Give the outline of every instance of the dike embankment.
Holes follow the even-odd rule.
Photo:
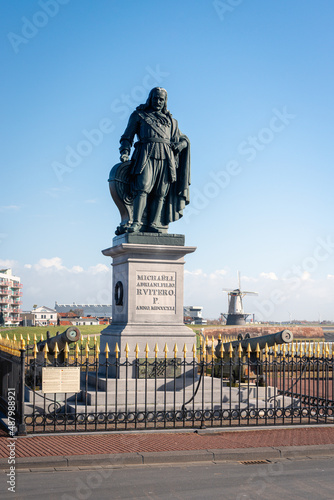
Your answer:
[[[324,333],[322,327],[304,326],[281,326],[279,325],[275,326],[253,325],[247,325],[245,326],[227,326],[217,327],[219,326],[206,327],[203,333],[209,337],[217,338],[220,333],[223,336],[229,336],[234,337],[241,333],[242,335],[249,333],[253,336],[261,336],[276,333],[285,329],[289,330],[293,333],[294,339],[320,339],[324,340]]]

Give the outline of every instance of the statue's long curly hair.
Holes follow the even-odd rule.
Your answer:
[[[164,105],[161,111],[159,112],[154,112],[155,117],[163,124],[167,126],[170,124],[170,120],[172,117],[171,113],[168,111],[167,106],[167,92],[164,88],[160,87],[154,87],[150,92],[147,99],[146,103],[140,105],[135,109],[145,111],[151,109],[152,105],[152,100],[153,94],[155,91],[159,91],[164,93],[165,95],[165,100]]]

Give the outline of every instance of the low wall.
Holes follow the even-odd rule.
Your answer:
[[[216,339],[219,335],[236,337],[239,333],[243,334],[249,333],[253,336],[260,336],[275,333],[287,329],[291,331],[295,339],[303,338],[304,339],[313,339],[315,338],[324,339],[323,329],[321,327],[303,326],[289,326],[285,327],[280,325],[274,326],[249,325],[245,326],[238,326],[206,327],[204,330],[204,335],[207,335],[210,339],[213,335]]]

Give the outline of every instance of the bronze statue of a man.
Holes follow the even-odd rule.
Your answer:
[[[167,109],[167,93],[165,89],[158,87],[151,89],[146,103],[137,107],[130,117],[125,131],[120,140],[121,167],[122,163],[128,165],[129,189],[131,193],[131,212],[127,201],[127,208],[129,215],[128,221],[124,219],[117,234],[124,232],[166,232],[169,223],[182,217],[183,208],[189,203],[190,165],[190,144],[188,138],[179,131],[178,124]],[[135,135],[139,139],[134,145],[134,152],[129,163],[131,149]],[[114,198],[121,211],[120,205]],[[118,178],[116,173],[113,178]]]

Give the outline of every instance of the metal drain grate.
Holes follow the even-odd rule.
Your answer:
[[[240,461],[239,463],[243,465],[247,465],[262,464],[267,464],[271,462],[268,460],[247,460],[245,461]]]

